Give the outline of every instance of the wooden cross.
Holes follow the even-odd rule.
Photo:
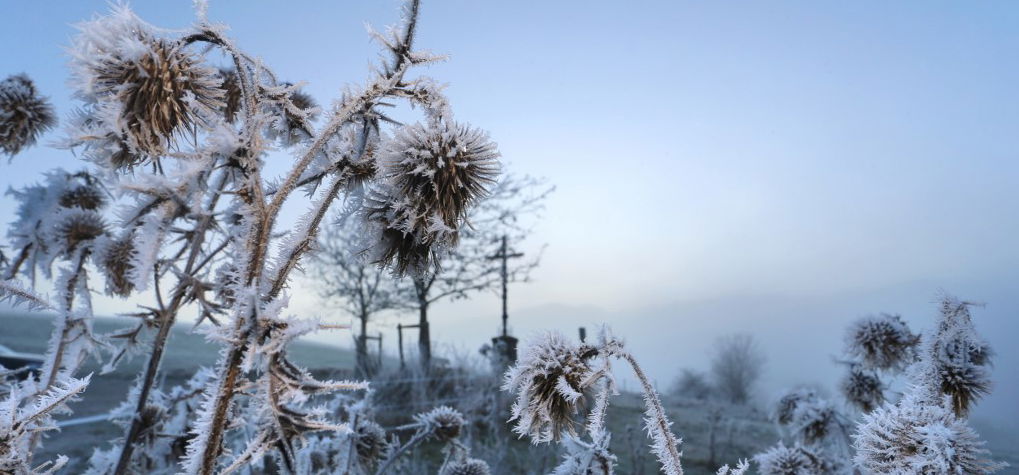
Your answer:
[[[501,239],[501,247],[499,252],[487,258],[491,260],[501,259],[502,300],[502,336],[508,336],[508,331],[507,291],[508,283],[508,274],[507,263],[508,259],[522,257],[524,253],[509,253],[507,247],[507,236],[503,235]]]

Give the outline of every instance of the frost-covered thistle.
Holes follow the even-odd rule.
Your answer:
[[[239,78],[236,69],[220,68],[219,75],[221,82],[220,88],[223,90],[222,109],[223,115],[226,121],[231,123],[236,120],[241,109],[242,93]]]
[[[780,424],[789,427],[796,436],[806,444],[817,443],[828,437],[836,423],[839,416],[833,404],[817,395],[814,391],[804,388],[791,391],[778,400],[774,416],[775,420]]]
[[[111,238],[102,243],[97,253],[98,267],[106,278],[106,288],[109,293],[122,297],[128,297],[134,289],[134,285],[130,278],[130,273],[133,267],[132,258],[135,247],[130,235],[124,238],[118,239]]]
[[[683,471],[679,446],[682,441],[671,432],[671,423],[656,391],[633,356],[626,351],[622,342],[612,337],[606,328],[602,330],[598,346],[585,344],[575,345],[557,333],[547,333],[528,342],[516,364],[507,370],[503,390],[517,394],[511,410],[511,421],[515,421],[513,431],[522,437],[529,436],[534,444],[560,440],[564,435],[576,440],[574,415],[585,392],[601,380],[593,406],[588,416],[587,433],[591,440],[577,445],[579,449],[568,455],[561,466],[565,474],[580,470],[583,474],[592,467],[590,462],[596,459],[609,462],[606,468],[611,472],[613,456],[607,451],[608,433],[605,429],[605,418],[609,395],[615,391],[610,364],[612,358],[621,359],[628,364],[641,384],[645,403],[644,422],[648,437],[652,439],[651,452],[657,456],[663,472],[669,475],[681,475]],[[596,366],[595,359],[601,360]]]
[[[933,404],[910,392],[897,404],[884,406],[865,416],[854,437],[857,452],[854,461],[858,467],[869,473],[952,474],[979,474],[992,473],[1006,466],[990,461],[988,452],[976,433],[961,419],[953,413],[947,400],[944,404]]]
[[[8,77],[0,82],[0,152],[13,156],[26,147],[33,145],[41,134],[55,125],[56,120],[52,107],[47,100],[39,95],[32,80],[26,75],[21,74]]]
[[[442,121],[428,125],[416,124],[401,128],[382,152],[380,160],[382,177],[386,182],[371,192],[363,215],[368,224],[380,237],[374,251],[375,260],[386,263],[393,262],[397,271],[401,273],[408,271],[421,272],[435,265],[443,248],[457,244],[459,237],[459,228],[464,224],[468,208],[486,193],[486,187],[492,183],[498,171],[498,151],[486,133],[463,125]]]
[[[884,402],[884,386],[877,374],[871,371],[856,367],[852,367],[839,386],[846,400],[864,413],[872,411]]]
[[[118,145],[127,149],[114,154],[110,163],[122,166],[135,165],[129,161],[145,156],[160,157],[172,147],[177,136],[187,132],[195,135],[197,126],[205,123],[208,116],[221,107],[224,94],[217,71],[203,65],[200,58],[189,51],[186,43],[174,39],[162,38],[157,30],[141,20],[125,7],[117,6],[110,15],[78,25],[81,32],[71,44],[72,69],[78,78],[78,95],[95,109],[88,123],[88,130],[103,140],[115,141]]]
[[[464,460],[451,463],[446,466],[440,471],[440,475],[487,475],[491,474],[489,466],[485,461],[473,458],[468,458]]]
[[[456,410],[447,406],[440,406],[428,412],[421,414],[415,415],[415,420],[429,431],[430,435],[442,442],[445,442],[457,438],[460,434],[466,422],[463,414]]]
[[[104,193],[97,185],[88,180],[86,183],[76,185],[69,187],[62,192],[59,198],[59,205],[65,208],[76,208],[84,210],[98,210],[105,204],[106,200]]]
[[[861,318],[853,323],[848,330],[846,338],[847,353],[852,357],[857,358],[867,367],[882,370],[902,369],[912,363],[916,356],[916,348],[920,341],[919,336],[912,333],[900,315],[883,314]]]
[[[589,345],[574,345],[559,333],[551,333],[531,343],[515,365],[507,371],[503,388],[516,394],[516,400],[513,405],[510,421],[515,421],[514,432],[521,436],[529,436],[534,443],[557,441],[565,434],[575,435],[575,417],[584,392],[596,382],[595,372],[592,366],[592,358],[598,355],[598,349]]]
[[[925,369],[919,370],[926,373],[923,377],[934,380],[928,384],[938,387],[943,394],[950,396],[953,409],[958,416],[965,416],[976,400],[990,392],[991,385],[989,368],[992,351],[987,343],[977,335],[974,329],[969,309],[970,304],[946,296],[941,303],[941,319],[938,330],[932,339],[927,349],[928,354]]]
[[[790,448],[781,443],[755,456],[754,461],[758,464],[760,475],[812,475],[830,473],[835,469],[822,452],[808,446],[796,445]]]
[[[64,251],[69,254],[79,248],[82,244],[91,242],[105,233],[106,229],[101,216],[92,210],[69,209],[64,212],[62,217],[56,224],[54,237],[57,243],[63,247]]]
[[[894,404],[887,404],[864,417],[853,437],[857,453],[854,461],[859,468],[872,473],[970,473],[977,474],[994,472],[1006,466],[991,461],[983,443],[963,419],[978,395],[984,394],[989,386],[986,371],[989,349],[974,330],[968,303],[946,296],[941,303],[941,318],[936,332],[927,339],[919,360],[910,370],[911,385],[902,399]],[[955,379],[959,374],[967,374],[963,380]]]
[[[389,444],[384,429],[374,421],[367,421],[359,424],[353,434],[356,439],[354,448],[360,464],[365,467],[371,467],[381,459]]]

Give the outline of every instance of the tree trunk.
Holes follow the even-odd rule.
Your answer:
[[[423,301],[419,303],[419,312],[420,316],[419,323],[419,356],[422,367],[426,372],[430,368],[431,356],[431,351],[429,327],[427,315],[429,303]]]
[[[356,354],[356,373],[359,378],[367,378],[371,376],[370,365],[367,352],[367,315],[363,314],[359,316],[360,322],[360,333],[355,340]]]

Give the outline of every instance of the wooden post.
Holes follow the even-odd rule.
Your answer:
[[[501,260],[502,308],[502,331],[501,336],[505,337],[508,336],[508,310],[507,306],[508,282],[508,268],[507,263],[508,259],[513,258],[522,257],[523,253],[509,253],[507,245],[507,235],[502,235],[501,242],[500,251],[488,258],[492,260],[497,259]]]
[[[410,324],[406,325],[402,324],[397,324],[398,336],[398,346],[400,361],[400,366],[402,371],[406,368],[405,363],[403,345],[403,335],[402,333],[404,329],[418,328],[419,329],[423,326],[419,324]],[[380,336],[380,344],[381,346],[381,333]]]
[[[399,351],[398,349],[400,363],[400,367],[401,371],[405,369],[405,364],[403,346],[403,337],[402,332],[403,328],[402,324],[397,324],[398,336],[398,343]]]

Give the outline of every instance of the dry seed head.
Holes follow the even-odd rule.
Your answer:
[[[513,405],[511,421],[515,421],[514,432],[522,436],[529,436],[535,443],[558,441],[565,433],[576,434],[574,417],[583,398],[583,394],[597,379],[591,366],[591,359],[599,353],[597,349],[587,345],[573,345],[559,334],[551,333],[529,345],[517,363],[507,371],[504,390],[516,393],[516,400]]]
[[[233,69],[222,68],[218,71],[221,79],[221,88],[223,92],[222,109],[224,118],[229,122],[234,122],[238,113],[241,109],[242,93],[237,71]]]
[[[371,420],[358,425],[355,436],[356,440],[355,451],[362,466],[369,467],[375,464],[382,456],[388,444],[385,432],[381,426]]]
[[[459,436],[463,427],[466,423],[464,416],[458,411],[447,406],[439,406],[429,412],[415,416],[417,420],[431,430],[432,435],[439,440],[444,442],[455,438]]]
[[[139,32],[139,40],[147,49],[132,59],[112,55],[95,65],[96,91],[99,96],[118,101],[124,136],[131,149],[150,156],[162,156],[175,141],[175,137],[187,131],[193,131],[204,121],[203,114],[222,107],[223,91],[215,71],[202,66],[198,57],[188,52],[183,45],[175,41],[148,37]]]
[[[920,341],[919,336],[912,333],[899,315],[881,314],[881,315],[864,317],[850,326],[847,336],[847,352],[850,356],[860,359],[866,366],[880,370],[903,369],[916,359],[916,348]]]
[[[135,288],[129,275],[133,267],[131,258],[134,251],[134,244],[129,234],[125,238],[109,241],[100,255],[100,268],[106,277],[106,288],[108,293],[122,297],[127,297]]]
[[[465,126],[443,122],[427,126],[417,124],[402,128],[381,152],[381,174],[386,183],[375,190],[366,201],[365,219],[377,229],[376,259],[385,264],[394,263],[396,271],[401,274],[409,270],[420,273],[435,265],[440,253],[458,242],[460,227],[464,225],[470,207],[487,192],[487,186],[494,181],[499,169],[496,148],[485,133]]]
[[[795,420],[797,408],[800,404],[816,398],[816,396],[813,391],[806,389],[798,389],[789,392],[781,397],[777,403],[774,418],[776,422],[782,425],[789,425]]]
[[[990,370],[992,351],[988,344],[976,333],[969,310],[971,304],[946,295],[942,302],[941,319],[937,332],[929,341],[919,374],[920,384],[928,389],[928,397],[949,396],[953,411],[960,417],[967,415],[975,401],[989,392],[991,387]]]
[[[105,230],[105,225],[99,215],[92,211],[72,209],[65,215],[56,228],[56,237],[65,251],[69,253],[74,251],[80,245],[84,243],[89,242],[104,234]]]
[[[930,403],[916,394],[909,393],[895,405],[886,405],[866,415],[853,436],[856,452],[854,462],[864,473],[956,473],[977,474],[992,473],[1004,467],[989,460],[987,451],[975,432],[961,419],[954,414],[948,404]]]
[[[38,95],[34,84],[26,75],[21,74],[11,76],[0,82],[0,152],[13,156],[26,147],[33,145],[41,134],[55,125],[56,121],[53,109],[46,99]]]
[[[763,475],[807,475],[827,473],[832,473],[833,467],[831,463],[827,461],[820,451],[813,448],[797,445],[793,447],[786,447],[783,443],[777,445],[753,458],[759,464],[759,472]]]
[[[467,458],[465,459],[451,463],[442,470],[441,475],[489,475],[491,472],[488,464],[482,460],[471,458]]]
[[[76,208],[86,210],[97,210],[105,204],[105,197],[100,189],[93,185],[85,184],[71,186],[63,192],[59,198],[59,205],[65,208]]]
[[[938,376],[940,380],[941,392],[951,397],[952,407],[956,414],[963,416],[967,414],[975,401],[990,393],[991,383],[987,367],[991,351],[989,346],[985,342],[974,341],[964,338],[959,334],[954,337],[944,342],[939,348],[935,365]]]
[[[875,372],[853,367],[849,371],[845,378],[841,384],[841,389],[845,398],[852,404],[864,413],[872,411],[881,405],[884,401],[884,386],[877,374]]]

